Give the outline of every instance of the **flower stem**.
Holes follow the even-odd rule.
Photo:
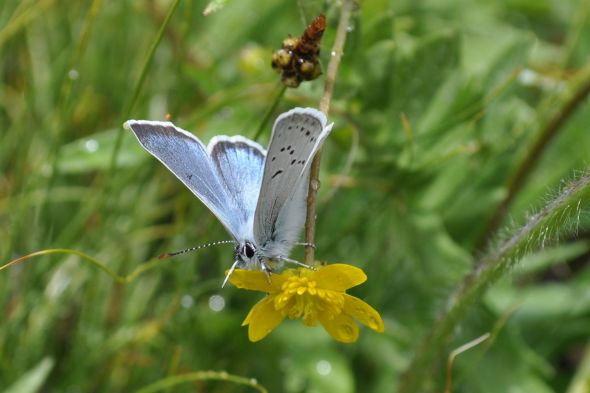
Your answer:
[[[351,16],[353,7],[353,0],[343,0],[341,12],[335,40],[331,52],[331,57],[328,66],[324,88],[324,92],[319,105],[319,109],[327,116],[329,112],[332,97],[337,74],[343,52],[343,49],[346,39],[347,30]],[[323,147],[319,147],[310,168],[310,175],[307,202],[307,209],[305,229],[305,241],[308,245],[305,249],[305,263],[311,266],[314,262],[314,246],[316,214],[316,200],[319,187],[319,172]]]
[[[544,248],[548,243],[576,232],[581,211],[590,204],[590,171],[580,179],[569,183],[563,190],[559,196],[549,203],[538,213],[529,218],[528,222],[509,237],[476,263],[477,268],[464,278],[462,283],[451,297],[447,309],[434,325],[429,335],[424,338],[418,346],[413,360],[403,377],[399,392],[403,393],[422,392],[426,381],[433,382],[431,378],[433,367],[440,358],[442,351],[458,325],[472,305],[482,298],[485,291],[521,260],[524,255]]]

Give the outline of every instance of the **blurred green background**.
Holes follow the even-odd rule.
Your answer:
[[[329,118],[336,126],[324,148],[316,241],[318,259],[363,267],[370,279],[350,292],[379,309],[387,327],[383,335],[364,328],[357,344],[337,344],[322,328],[305,328],[300,321],[287,321],[260,343],[250,343],[241,321],[262,295],[221,286],[224,271],[233,263],[231,246],[213,247],[162,262],[124,286],[77,255],[56,254],[34,258],[0,271],[0,390],[12,392],[133,392],[168,376],[213,369],[256,380],[271,392],[396,392],[418,346],[448,305],[449,297],[484,252],[481,246],[497,235],[485,228],[507,192],[507,186],[546,126],[590,75],[590,0],[470,0],[390,1],[373,0],[357,2],[350,24]],[[281,88],[269,58],[289,33],[297,37],[314,17],[325,11],[328,23],[320,57],[326,70],[340,12],[340,1],[271,1],[233,0],[205,18],[206,1],[180,1],[158,44],[157,38],[173,1],[94,1],[2,0],[0,10],[0,264],[41,249],[72,248],[91,256],[122,276],[161,253],[229,237],[222,227],[199,201],[121,127],[128,118],[163,120],[168,113],[176,124],[207,141],[216,134],[253,136]],[[589,225],[582,211],[574,236],[569,236],[525,257],[466,314],[425,378],[424,391],[444,391],[446,359],[450,351],[490,331],[492,338],[458,357],[453,368],[453,392],[590,392],[590,250]],[[535,160],[498,230],[508,235],[557,194],[563,183],[586,170],[590,145],[590,105],[585,96]],[[295,106],[318,106],[325,78],[321,78],[286,91],[272,117]],[[253,388],[225,381],[199,381],[170,387],[167,392],[250,392]],[[140,90],[138,82],[152,46],[157,47]],[[260,142],[266,144],[271,129],[268,124]]]

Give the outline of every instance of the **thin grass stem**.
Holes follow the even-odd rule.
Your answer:
[[[326,75],[326,79],[324,87],[324,92],[320,102],[319,109],[327,116],[329,112],[334,88],[341,59],[354,4],[353,0],[343,0],[342,5],[341,12],[335,40],[331,52],[331,56]],[[322,152],[322,146],[317,151],[310,168],[310,175],[307,202],[307,207],[305,229],[305,242],[309,244],[315,244],[316,204],[317,193],[319,189],[319,174]],[[305,248],[305,263],[309,265],[314,265],[314,248],[309,246]]]
[[[162,379],[154,383],[136,391],[136,393],[153,393],[181,384],[189,382],[210,380],[225,381],[240,385],[250,386],[251,387],[262,393],[268,393],[268,390],[261,385],[254,379],[237,376],[223,371],[198,371],[195,372],[169,377]]]

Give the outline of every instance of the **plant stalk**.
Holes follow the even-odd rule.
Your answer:
[[[331,52],[331,56],[326,75],[326,79],[324,87],[324,92],[319,105],[319,109],[327,116],[330,108],[333,92],[346,38],[347,31],[354,6],[353,0],[343,0],[341,12],[335,40]],[[317,193],[320,187],[319,178],[319,172],[323,147],[320,147],[317,152],[312,162],[310,169],[310,175],[307,202],[307,208],[305,228],[305,242],[307,245],[305,249],[305,263],[308,265],[314,265],[314,246],[316,215],[316,205]]]
[[[496,247],[476,264],[477,268],[464,278],[463,282],[449,300],[447,309],[434,325],[431,331],[418,346],[415,357],[403,376],[400,387],[400,393],[423,392],[427,381],[431,381],[432,371],[442,355],[442,351],[452,337],[453,333],[473,304],[480,300],[488,288],[495,283],[514,266],[518,264],[525,255],[542,249],[550,243],[574,233],[577,229],[580,215],[583,209],[590,205],[590,171],[580,179],[569,183],[563,190],[560,195],[548,204],[538,213],[529,218],[528,222]]]
[[[500,203],[487,223],[480,237],[476,246],[478,250],[483,250],[487,244],[491,236],[498,228],[501,224],[511,205],[515,197],[523,187],[529,177],[532,173],[546,147],[562,128],[569,119],[586,99],[590,93],[590,77],[584,81],[579,89],[575,93],[540,132],[537,139],[529,150],[528,153],[512,177],[508,180],[506,197]]]

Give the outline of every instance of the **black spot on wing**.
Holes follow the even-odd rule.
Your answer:
[[[279,170],[277,171],[273,174],[271,178],[273,179],[280,174],[283,173],[283,170]]]

